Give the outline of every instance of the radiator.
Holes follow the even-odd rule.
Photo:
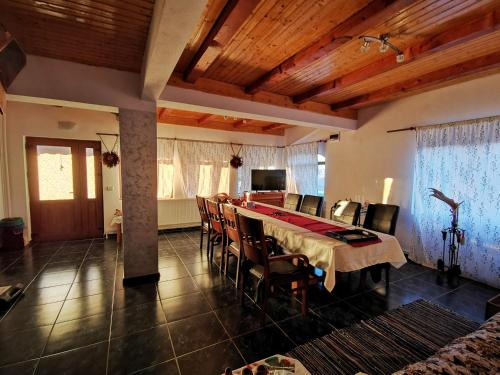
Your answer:
[[[178,228],[197,226],[200,226],[200,217],[195,198],[189,199],[178,199],[162,200],[158,201],[158,223],[159,229]]]

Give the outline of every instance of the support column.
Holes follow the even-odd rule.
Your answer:
[[[159,280],[158,263],[158,240],[157,165],[157,132],[156,113],[125,109],[120,108],[119,115],[120,144],[121,156],[121,174],[123,223],[124,285],[132,285]]]

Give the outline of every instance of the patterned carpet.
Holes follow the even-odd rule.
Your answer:
[[[424,359],[430,356],[457,337],[466,335],[478,328],[480,324],[468,320],[456,314],[424,300],[419,300],[371,319],[361,322],[348,328],[337,330],[327,335],[297,347],[286,355],[301,361],[312,374],[354,374],[360,371],[370,374],[390,374],[401,369],[407,365]]]

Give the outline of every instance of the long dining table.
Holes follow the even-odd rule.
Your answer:
[[[254,207],[236,207],[239,214],[262,220],[265,234],[273,236],[286,253],[298,253],[306,255],[309,259],[310,264],[322,270],[326,273],[324,281],[324,287],[331,292],[336,284],[335,271],[344,272],[356,271],[374,265],[382,263],[391,263],[394,267],[399,268],[407,262],[396,236],[370,231],[377,234],[379,240],[365,243],[351,244],[329,237],[325,233],[328,228],[341,229],[353,229],[357,227],[342,223],[262,203],[256,203]]]

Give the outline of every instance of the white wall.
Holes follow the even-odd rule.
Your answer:
[[[89,140],[100,140],[95,132],[118,133],[118,122],[115,114],[91,110],[36,104],[9,101],[7,106],[9,113],[7,128],[8,151],[12,215],[23,217],[27,225],[26,240],[30,240],[29,200],[28,201],[24,143],[25,136]],[[158,137],[172,137],[210,141],[231,142],[243,142],[249,144],[274,145],[284,145],[284,137],[274,136],[265,136],[256,134],[236,132],[230,132],[173,125],[158,124]],[[159,221],[160,227],[172,227],[180,223],[195,223],[189,219],[194,216],[197,220],[197,211],[194,200],[159,201]],[[108,225],[116,208],[121,208],[121,203],[119,195],[119,168],[109,169],[103,165],[103,185],[104,217],[105,231],[110,233],[114,230]],[[58,121],[71,121],[76,123],[75,129],[67,130],[62,130],[58,128]],[[108,147],[112,146],[115,137],[103,137]],[[111,187],[113,191],[108,191],[106,187]],[[102,147],[103,153],[106,148]]]
[[[401,209],[396,235],[405,248],[411,240],[412,218],[410,211],[413,181],[413,166],[416,148],[415,133],[412,131],[388,134],[386,130],[417,126],[444,123],[448,122],[496,115],[500,115],[500,74],[487,77],[436,90],[383,105],[361,110],[358,117],[359,129],[353,132],[342,132],[340,142],[327,142],[326,181],[325,197],[329,208],[331,204],[339,199],[349,198],[360,201],[382,202],[385,178],[392,178],[393,182],[387,203],[399,205]]]

